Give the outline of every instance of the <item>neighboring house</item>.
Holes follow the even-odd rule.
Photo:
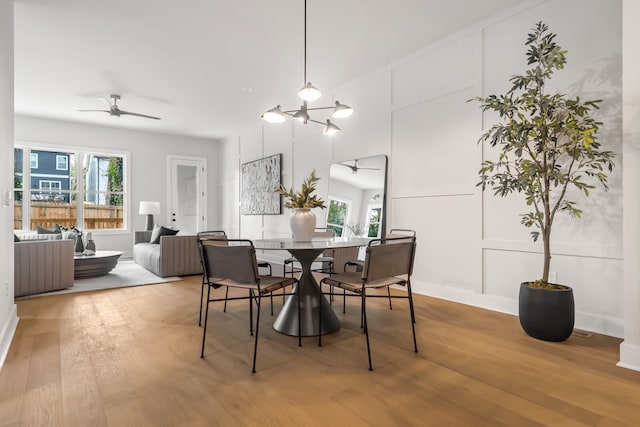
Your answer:
[[[71,180],[70,171],[70,157],[68,153],[48,151],[32,150],[30,156],[30,162],[31,200],[38,200],[62,202],[69,202],[69,193]],[[23,171],[22,156],[22,150],[14,150],[14,162],[16,171]],[[22,173],[16,173],[17,176],[21,178]]]

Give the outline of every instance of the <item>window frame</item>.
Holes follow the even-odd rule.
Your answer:
[[[69,157],[66,155],[56,155],[56,170],[68,171],[69,169]],[[64,164],[63,167],[60,167],[59,162],[60,164],[60,160],[64,160]]]
[[[61,181],[49,180],[40,180],[39,183],[39,190],[42,191],[58,191],[58,192],[62,190],[62,183]],[[45,183],[49,184],[49,188],[43,188],[43,183]],[[57,188],[52,188],[51,184],[55,184],[53,183],[57,184]]]
[[[383,213],[383,208],[381,204],[371,204],[367,205],[365,230],[367,237],[376,238],[381,238],[382,217]],[[369,231],[371,224],[371,212],[377,209],[381,211],[378,216],[379,220],[377,223],[372,223],[378,225],[378,231],[377,236],[373,237],[374,236],[369,236]]]
[[[38,169],[39,167],[39,158],[38,153],[32,153],[30,149],[29,152],[29,169]],[[16,148],[14,145],[14,149]],[[35,167],[34,165],[35,162]]]
[[[336,234],[336,237],[340,237],[344,236],[345,229],[347,228],[347,223],[348,225],[352,209],[352,201],[347,199],[342,198],[333,196],[327,196],[327,214],[325,220],[327,228],[331,228],[336,229],[333,227],[342,227],[342,232],[340,235]],[[344,224],[334,224],[329,222],[329,212],[332,201],[345,204],[346,206],[344,218]]]
[[[76,190],[59,190],[73,198],[74,194],[77,200],[82,200],[87,192],[84,181],[81,165],[85,155],[89,155],[109,157],[122,157],[122,192],[118,192],[122,197],[122,228],[100,228],[96,229],[84,228],[84,203],[77,203],[76,227],[96,234],[104,235],[111,234],[130,234],[131,208],[130,162],[131,154],[126,151],[103,149],[95,149],[91,147],[72,146],[42,143],[35,143],[24,141],[14,141],[14,150],[21,149],[23,166],[22,175],[22,188],[14,188],[14,192],[22,191],[22,229],[15,232],[30,232],[31,214],[30,204],[31,192],[40,190],[31,188],[31,162],[28,167],[24,167],[27,159],[31,159],[32,152],[37,151],[62,152],[76,156],[75,168],[81,172],[76,174]],[[68,175],[72,176],[70,161],[67,159]],[[56,190],[41,190],[45,191],[58,191]]]

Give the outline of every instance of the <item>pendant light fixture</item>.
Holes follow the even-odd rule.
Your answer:
[[[312,119],[309,115],[308,111],[325,110],[333,109],[332,118],[345,118],[352,115],[353,109],[349,106],[336,101],[334,106],[308,108],[308,102],[316,100],[321,97],[321,92],[312,83],[307,80],[307,1],[304,1],[304,72],[303,87],[299,90],[298,95],[303,101],[299,109],[282,111],[280,104],[262,114],[262,119],[270,123],[282,123],[286,121],[286,115],[290,116],[304,124],[311,122],[318,123],[324,125],[324,134],[332,135],[340,131],[340,128],[328,119],[324,122]]]

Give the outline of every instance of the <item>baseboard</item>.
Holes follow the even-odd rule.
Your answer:
[[[473,306],[517,316],[518,314],[518,302],[517,297],[513,299],[496,295],[484,294],[450,286],[446,286],[434,283],[423,282],[412,280],[412,288],[414,293],[421,294]],[[624,338],[624,330],[623,319],[619,318],[613,318],[592,313],[580,312],[576,311],[575,328],[585,330],[596,333],[620,338]]]
[[[18,322],[17,311],[17,307],[14,303],[6,319],[4,319],[0,324],[4,325],[0,333],[0,373],[4,365],[13,337],[15,333]]]
[[[633,370],[640,371],[640,346],[628,344],[626,341],[620,344],[620,360],[617,366]]]

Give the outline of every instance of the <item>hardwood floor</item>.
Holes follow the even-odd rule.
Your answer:
[[[397,299],[391,312],[384,298],[372,300],[368,310],[374,371],[369,373],[364,335],[359,328],[359,299],[348,299],[347,314],[343,316],[340,305],[334,306],[343,325],[339,331],[324,337],[321,349],[314,338],[304,338],[302,347],[297,347],[297,339],[274,332],[268,308],[263,306],[256,375],[250,375],[253,341],[248,332],[248,302],[231,302],[226,314],[218,304],[211,309],[205,360],[199,358],[202,330],[197,324],[200,278],[193,276],[179,282],[102,291],[18,300],[19,325],[0,379],[0,426],[185,426],[276,425],[471,426],[640,426],[640,373],[617,367],[619,339],[594,334],[587,338],[574,335],[565,343],[550,343],[531,339],[522,332],[516,317],[422,296],[415,295],[419,354],[413,353],[407,303]],[[275,298],[276,310],[281,306],[281,298]]]

